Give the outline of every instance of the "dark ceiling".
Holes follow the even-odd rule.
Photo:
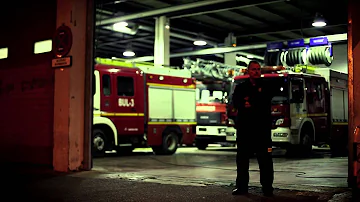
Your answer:
[[[214,5],[201,7],[194,9],[190,9],[164,14],[170,18],[171,46],[171,53],[186,52],[205,48],[220,47],[224,46],[224,41],[228,34],[232,32],[237,38],[237,46],[261,43],[272,41],[277,41],[345,33],[347,32],[347,1],[309,0],[285,0],[281,1],[247,0],[236,0],[234,1],[225,1]],[[123,57],[122,53],[129,43],[136,53],[136,57],[147,56],[152,56],[154,51],[154,36],[155,16],[137,19],[127,21],[130,26],[135,25],[139,28],[131,34],[125,34],[114,31],[109,28],[113,24],[99,25],[96,26],[96,56],[105,57]],[[100,24],[111,18],[176,6],[197,2],[196,0],[121,0],[117,1],[102,0],[98,0],[96,6],[97,10],[96,21]],[[320,13],[325,19],[327,23],[327,27],[316,28],[311,25],[316,13]],[[193,45],[193,39],[197,38],[199,34],[211,44],[206,46],[200,47]],[[207,58],[223,62],[221,55],[215,56],[210,55],[202,58]],[[262,49],[246,51],[254,54],[263,55],[265,51]],[[181,60],[181,57],[177,59],[172,59],[171,63]]]

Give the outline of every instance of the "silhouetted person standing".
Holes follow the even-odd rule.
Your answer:
[[[261,67],[259,63],[255,61],[251,61],[248,65],[248,69],[249,79],[242,83],[236,86],[232,98],[232,102],[236,110],[237,108],[237,118],[235,126],[237,130],[237,155],[236,159],[237,167],[237,175],[236,184],[237,188],[233,191],[233,195],[242,195],[248,193],[249,173],[249,159],[255,152],[256,154],[260,170],[260,181],[264,195],[269,196],[273,196],[273,188],[272,186],[274,178],[272,155],[272,149],[271,130],[272,126],[271,121],[271,93],[266,86],[262,84],[261,71]]]

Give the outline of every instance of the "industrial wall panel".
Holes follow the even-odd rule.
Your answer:
[[[2,161],[23,162],[41,164],[52,165],[53,133],[53,113],[54,81],[54,72],[51,66],[52,53],[48,52],[39,54],[34,54],[34,46],[36,42],[52,39],[56,26],[56,0],[50,0],[39,3],[31,1],[22,1],[20,7],[16,1],[8,2],[5,12],[0,12],[0,20],[2,27],[0,34],[0,47],[8,47],[8,57],[0,60],[0,103],[3,112],[0,121],[2,146],[0,148],[0,157]]]

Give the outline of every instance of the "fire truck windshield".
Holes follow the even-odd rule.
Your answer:
[[[273,97],[272,100],[272,104],[284,104],[289,102],[289,95],[288,78],[284,77],[266,77],[262,78],[263,81],[266,86],[270,87],[271,93]],[[231,97],[236,85],[241,83],[245,81],[245,79],[237,79],[239,80],[235,80],[234,84],[232,86],[232,90],[229,96],[229,100],[231,100]]]
[[[208,83],[203,82],[199,82],[197,83],[196,96],[196,101],[200,103],[226,103],[227,101],[227,97],[230,91],[230,86],[228,83],[222,82],[210,82],[212,83],[206,82]]]

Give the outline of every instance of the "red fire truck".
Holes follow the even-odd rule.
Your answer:
[[[346,155],[347,151],[347,125],[348,113],[347,90],[347,75],[327,68],[318,68],[306,66],[298,66],[294,69],[286,71],[284,67],[266,67],[262,68],[263,73],[262,78],[267,85],[271,86],[273,95],[272,102],[272,122],[273,126],[272,133],[272,139],[274,147],[279,147],[286,148],[290,153],[303,154],[309,154],[312,150],[313,145],[318,146],[330,144],[333,155]],[[228,125],[233,127],[236,114],[229,103],[228,110]],[[241,75],[234,78],[234,90],[235,85],[245,81],[249,75]],[[231,136],[235,136],[235,131],[229,132],[228,130],[227,135]]]
[[[208,144],[215,143],[222,143],[226,142],[226,130],[227,126],[226,123],[227,118],[226,113],[226,99],[230,89],[230,82],[225,81],[203,80],[202,82],[198,81],[197,86],[197,104],[196,102],[197,121],[196,136],[195,143],[197,148],[203,150],[207,148]]]
[[[131,151],[135,148],[150,146],[156,154],[171,154],[175,153],[179,144],[190,144],[194,141],[196,126],[196,80],[191,78],[191,71],[170,68],[156,67],[148,63],[142,64],[128,63],[124,61],[97,58],[94,73],[94,82],[95,87],[94,98],[93,141],[93,154],[97,156],[104,155],[105,151],[116,150],[119,152],[127,152]]]
[[[192,72],[192,76],[197,80],[196,98],[197,102],[196,105],[197,119],[196,136],[195,143],[197,148],[203,150],[207,148],[208,144],[217,143],[224,145],[226,144],[226,127],[227,129],[226,120],[227,120],[226,111],[227,97],[230,92],[232,80],[233,72],[238,71],[246,67],[225,65],[225,64],[213,61],[200,59],[193,61],[187,58],[184,58],[184,63],[183,67],[190,70]]]

